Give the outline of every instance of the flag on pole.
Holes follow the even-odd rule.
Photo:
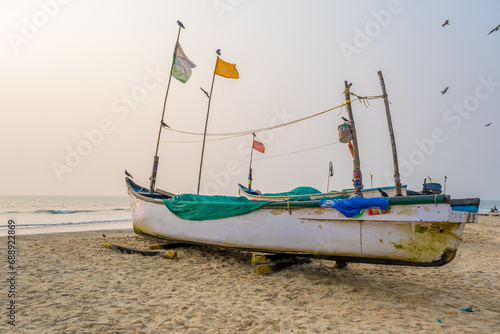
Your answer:
[[[181,82],[186,83],[189,79],[192,73],[191,69],[197,66],[185,55],[181,46],[179,42],[177,42],[172,66],[172,76]]]
[[[263,143],[259,142],[254,140],[253,143],[253,149],[254,149],[262,153],[265,153],[265,148]]]
[[[239,78],[239,74],[236,68],[236,64],[232,64],[224,61],[218,57],[217,56],[217,61],[215,70],[215,74],[216,74],[223,77],[237,79]]]

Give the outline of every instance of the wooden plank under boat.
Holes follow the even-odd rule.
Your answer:
[[[476,212],[455,211],[448,196],[440,195],[391,197],[389,201],[390,209],[385,211],[375,208],[365,209],[360,217],[348,218],[335,209],[320,207],[318,200],[306,201],[271,202],[248,214],[228,218],[196,221],[179,218],[170,211],[162,201],[171,197],[168,192],[150,194],[127,178],[125,179],[130,197],[134,230],[136,234],[190,243],[226,247],[243,250],[291,254],[339,261],[418,266],[439,266],[451,262],[455,256],[466,223],[477,223],[478,217]],[[463,201],[455,200],[455,205],[470,204],[479,205],[479,199],[468,199]]]

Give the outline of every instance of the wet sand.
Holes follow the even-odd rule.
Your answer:
[[[406,267],[350,263],[345,269],[335,269],[334,262],[322,260],[296,266],[268,275],[255,276],[251,262],[251,253],[205,247],[178,249],[178,260],[124,254],[101,247],[104,242],[132,247],[143,248],[159,242],[133,235],[132,229],[17,236],[16,273],[16,327],[7,325],[7,309],[8,267],[3,260],[2,313],[1,333],[5,329],[13,333],[304,333],[403,333],[500,333],[500,216],[481,216],[478,224],[467,224],[457,256],[449,265],[433,268]],[[1,237],[2,258],[7,258],[7,238]],[[465,312],[458,309],[471,306],[476,312]]]

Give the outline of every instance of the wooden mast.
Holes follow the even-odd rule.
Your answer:
[[[401,196],[402,194],[401,182],[399,173],[398,162],[396,146],[393,129],[391,116],[389,107],[389,103],[386,91],[386,89],[382,73],[380,70],[378,73],[383,94],[386,112],[389,132],[390,136],[393,156],[394,170],[394,179],[396,191],[396,196]]]
[[[346,103],[347,111],[348,112],[350,129],[352,135],[353,153],[353,182],[355,191],[354,192],[355,195],[363,196],[361,190],[363,188],[362,181],[362,176],[360,166],[359,152],[358,147],[356,131],[355,124],[353,117],[350,96],[350,88],[352,84],[345,81],[345,91],[344,91]]]
[[[253,153],[254,149],[253,146],[255,141],[255,137],[256,137],[255,133],[252,133],[253,137],[251,138],[253,138],[251,150],[251,154],[249,167],[248,184],[248,190],[251,190],[252,178],[252,167]]]
[[[203,164],[204,151],[206,139],[207,129],[211,100],[214,84],[217,66],[218,61],[219,57],[217,55],[217,60],[215,65],[213,77],[210,92],[208,97],[209,97],[205,126],[204,131],[203,141],[202,148],[200,163],[199,174],[197,189],[197,194],[199,194],[201,181],[202,168]]]
[[[170,74],[167,86],[164,102],[162,115],[160,124],[155,154],[153,164],[152,170],[152,174],[150,180],[150,194],[154,193],[156,180],[157,170],[158,170],[159,158],[158,154],[161,132],[162,131],[167,99],[172,76],[173,64],[171,66]],[[184,28],[183,24],[179,21],[177,21],[179,26],[178,33],[175,46],[174,48],[173,57],[175,57],[176,52],[179,39],[181,30],[181,28]]]

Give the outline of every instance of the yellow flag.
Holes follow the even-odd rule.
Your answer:
[[[224,61],[218,57],[217,56],[217,61],[215,70],[215,74],[219,75],[223,77],[237,79],[239,78],[239,74],[236,68],[236,64],[232,64]]]

